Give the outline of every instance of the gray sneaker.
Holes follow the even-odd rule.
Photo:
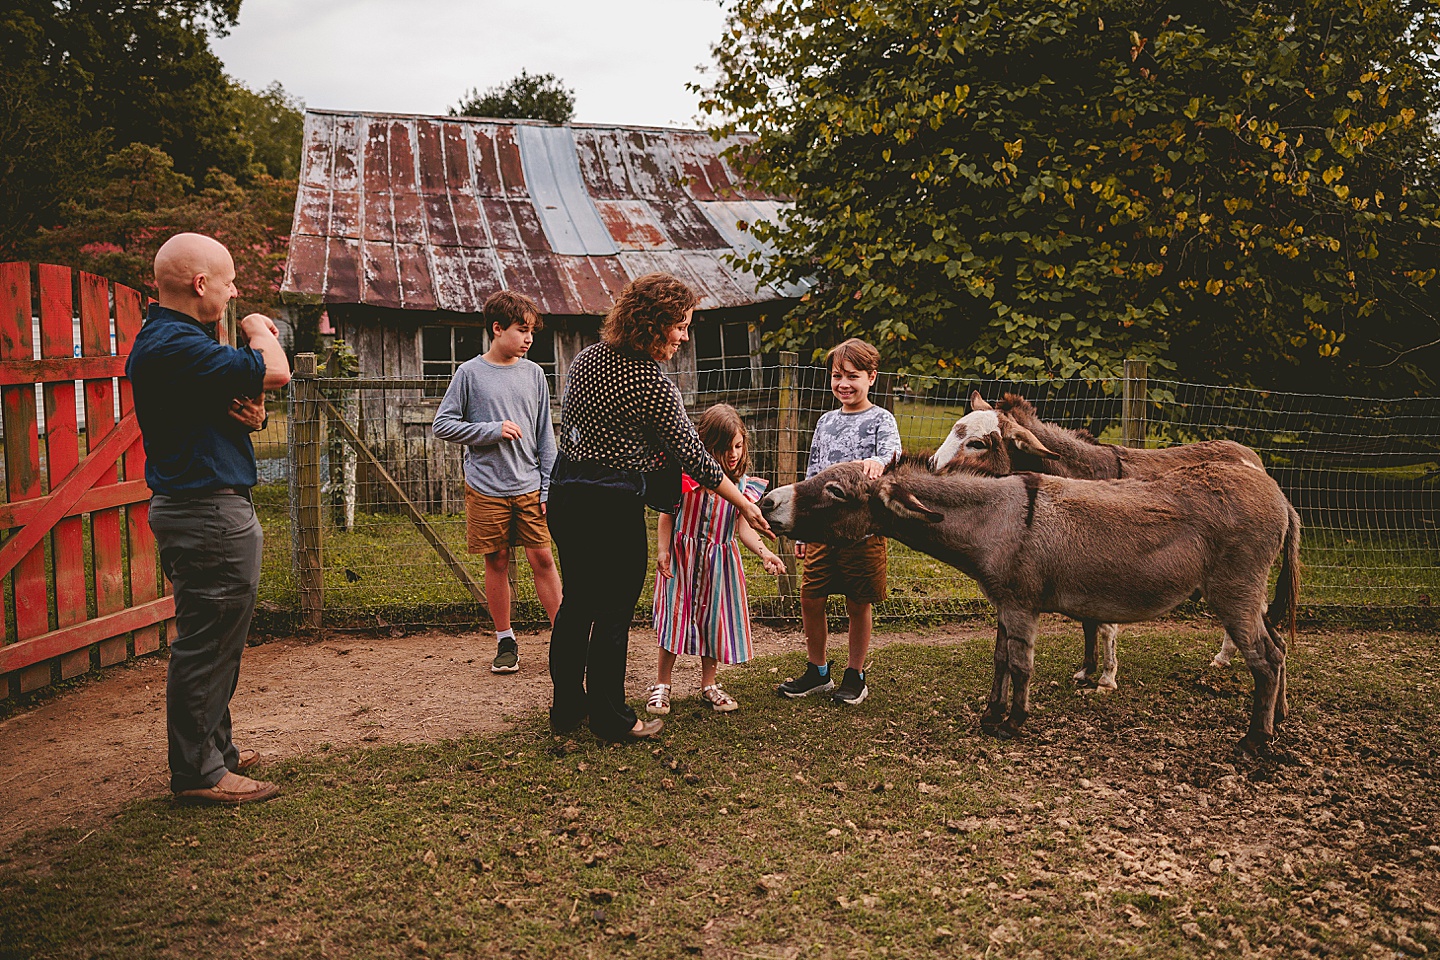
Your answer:
[[[518,651],[518,642],[513,638],[508,637],[499,640],[497,653],[491,665],[491,672],[495,674],[504,674],[517,672],[519,668]]]
[[[780,696],[792,699],[808,696],[813,693],[830,691],[834,689],[833,674],[833,663],[827,664],[828,671],[825,676],[821,676],[818,666],[807,662],[806,672],[800,677],[791,679],[779,685],[777,692]]]

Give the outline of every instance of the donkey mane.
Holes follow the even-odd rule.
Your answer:
[[[932,464],[934,451],[922,451],[924,452],[898,453],[885,465],[884,474],[890,474],[906,468],[919,468],[926,472],[933,474],[937,473]]]
[[[891,475],[906,472],[915,472],[932,476],[964,475],[991,478],[996,476],[980,462],[961,458],[954,459],[944,466],[937,468],[933,462],[933,451],[923,451],[915,453],[898,453],[886,466],[882,475]],[[1016,470],[1017,474],[1026,472]]]
[[[1047,431],[1062,430],[1081,442],[1097,446],[1101,444],[1090,431],[1082,428],[1065,428],[1041,420],[1032,403],[1018,394],[1005,393],[995,405],[996,409],[1006,413],[1018,421],[1023,421],[1023,425],[1035,432],[1037,425],[1042,425]]]

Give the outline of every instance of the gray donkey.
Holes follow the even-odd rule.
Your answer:
[[[774,489],[760,503],[773,531],[802,541],[842,543],[881,533],[952,565],[974,579],[998,611],[993,685],[981,729],[1005,739],[1017,735],[1026,718],[1039,613],[1050,612],[1100,623],[1140,622],[1165,614],[1199,589],[1244,655],[1256,683],[1249,728],[1239,747],[1250,754],[1262,753],[1285,715],[1285,641],[1274,624],[1287,621],[1292,639],[1299,586],[1299,517],[1271,477],[1253,465],[1221,461],[1191,464],[1150,480],[1080,481],[1028,473],[997,478],[975,473],[962,463],[941,474],[922,458],[899,458],[877,479],[868,479],[859,464],[838,464],[802,482]],[[1274,603],[1266,610],[1267,576],[1278,554],[1282,560]]]
[[[968,461],[994,477],[1026,470],[1079,479],[1152,478],[1180,466],[1213,460],[1247,463],[1263,468],[1261,458],[1250,448],[1229,440],[1206,441],[1158,449],[1128,448],[1099,443],[1085,430],[1071,430],[1040,418],[1029,400],[1007,392],[994,408],[976,391],[971,391],[971,412],[958,420],[931,461],[940,470],[959,460]],[[1084,661],[1074,678],[1079,683],[1093,682],[1101,692],[1117,688],[1118,659],[1116,653],[1117,625],[1084,620]],[[1212,660],[1212,666],[1228,666],[1237,650],[1227,633]],[[1103,650],[1103,666],[1097,675],[1097,639]]]

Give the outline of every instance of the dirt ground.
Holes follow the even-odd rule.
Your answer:
[[[547,662],[548,633],[520,633],[520,673],[500,677],[489,672],[494,636],[429,631],[393,637],[334,635],[321,639],[282,639],[247,648],[232,708],[235,743],[259,749],[267,761],[308,753],[327,743],[337,747],[441,740],[505,729],[515,717],[548,706],[550,690]],[[0,721],[0,795],[6,796],[6,829],[0,832],[0,850],[28,830],[69,825],[88,829],[135,799],[168,795],[164,701],[166,660],[147,656]],[[627,690],[637,698],[654,679],[656,648],[653,630],[632,630]],[[875,643],[951,643],[991,633],[977,624],[877,633]],[[756,626],[756,656],[803,650],[800,632]],[[699,692],[699,662],[685,657],[676,668],[675,694],[678,698]]]

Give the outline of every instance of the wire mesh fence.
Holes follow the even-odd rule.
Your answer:
[[[481,625],[489,620],[478,592],[484,577],[484,558],[466,554],[461,448],[429,433],[441,391],[425,380],[323,379],[296,382],[285,410],[276,410],[256,443],[263,485],[255,493],[267,534],[260,612],[280,629],[301,624],[306,586],[294,560],[314,544],[311,576],[323,599],[324,624],[366,626]],[[1300,512],[1304,525],[1302,605],[1311,616],[1391,619],[1426,610],[1440,588],[1440,403],[1430,398],[1380,399],[1300,395],[1152,380],[1145,384],[1143,439],[1151,448],[1205,439],[1231,439],[1254,448]],[[992,402],[1008,391],[1029,398],[1042,418],[1116,444],[1124,433],[1124,381],[989,382],[929,380],[917,385],[882,373],[871,398],[895,414],[906,451],[934,450],[966,411],[972,388]],[[812,428],[820,415],[836,406],[826,368],[768,363],[726,380],[721,390],[689,393],[685,399],[692,417],[718,401],[736,406],[750,431],[751,473],[777,485],[804,475]],[[888,599],[875,610],[878,618],[922,620],[988,612],[976,585],[950,566],[891,542]],[[747,578],[754,617],[799,618],[796,578],[767,575],[747,553]],[[296,398],[308,388],[324,400],[309,444],[316,463],[309,484],[300,482],[295,423],[306,407]],[[512,568],[516,621],[538,623],[544,618],[521,550]],[[635,617],[649,621],[653,568]],[[366,449],[344,442],[343,419]],[[301,510],[305,501],[318,498],[318,509]]]

